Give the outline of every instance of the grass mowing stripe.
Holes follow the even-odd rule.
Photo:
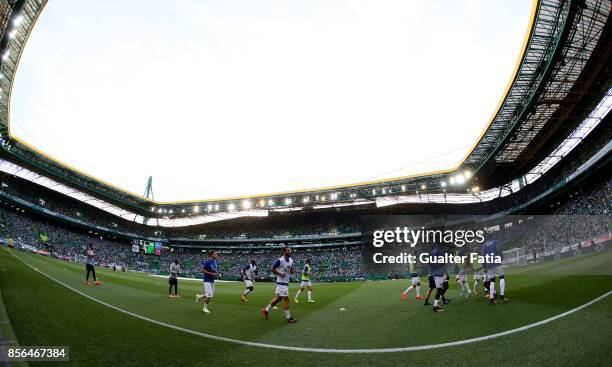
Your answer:
[[[18,340],[10,322],[10,319],[6,310],[3,299],[1,288],[0,291],[0,345],[11,346],[17,347],[19,344]],[[14,361],[10,364],[6,364],[12,366],[27,366],[30,365],[26,362],[16,362]],[[6,269],[0,269],[0,271],[4,271]]]
[[[304,352],[327,353],[345,353],[349,354],[358,353],[390,353],[419,351],[457,346],[485,341],[517,333],[546,324],[572,314],[592,305],[604,299],[612,294],[612,290],[584,304],[562,313],[537,322],[513,329],[502,332],[480,337],[444,343],[427,345],[393,348],[359,349],[344,349],[310,348],[286,346],[253,342],[217,336],[177,326],[149,318],[118,307],[100,300],[76,289],[39,270],[18,256],[11,252],[10,254],[23,263],[32,269],[51,280],[93,301],[117,311],[148,322],[175,330],[206,338],[240,345],[272,349],[284,350]]]
[[[0,345],[4,345],[19,346],[19,344],[15,334],[12,328],[9,317],[3,302],[2,293],[0,289]]]

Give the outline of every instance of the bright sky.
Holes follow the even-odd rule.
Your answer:
[[[442,0],[436,1],[402,0],[204,1],[116,0],[50,0],[29,40],[19,67],[12,102],[12,133],[68,164],[123,188],[142,194],[149,174],[154,177],[154,197],[161,201],[200,199],[311,188],[398,176],[452,167],[461,160],[490,119],[514,69],[528,25],[532,0]]]

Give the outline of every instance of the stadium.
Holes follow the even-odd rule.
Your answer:
[[[610,252],[612,237],[612,124],[612,25],[610,0],[534,0],[520,55],[494,114],[456,167],[429,172],[307,189],[297,182],[290,191],[179,201],[155,201],[152,176],[141,196],[74,167],[17,135],[12,121],[13,89],[27,44],[52,0],[0,0],[0,365],[221,365],[289,363],[298,366],[487,365],[602,366],[612,361],[612,260]],[[332,143],[324,137],[317,144]]]

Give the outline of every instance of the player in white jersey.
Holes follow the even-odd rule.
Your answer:
[[[255,277],[258,273],[257,263],[255,259],[251,259],[250,263],[242,269],[241,274],[242,272],[242,278],[245,283],[245,289],[241,298],[242,302],[248,302],[247,295],[254,290],[253,284]]]
[[[468,270],[469,269],[465,268],[461,270],[460,270],[456,277],[456,280],[460,287],[460,296],[464,296],[467,297],[471,296],[472,292],[470,289],[469,282],[468,284],[467,277]]]
[[[473,288],[473,293],[476,295],[478,295],[478,289],[477,291],[478,284],[479,282],[483,282],[484,280],[484,270],[482,269],[479,270],[474,272],[473,279],[474,279]]]
[[[467,260],[467,256],[469,256],[469,249],[461,247],[456,253],[461,256],[465,259],[461,264],[458,264],[460,270],[459,271],[456,276],[456,280],[460,288],[460,296],[470,297],[472,294],[468,280],[468,275],[472,270],[472,264]]]
[[[410,263],[409,267],[411,279],[411,285],[407,288],[405,290],[402,294],[402,299],[405,300],[407,299],[407,293],[413,289],[415,289],[416,297],[417,300],[421,300],[422,298],[420,294],[420,273],[417,269],[415,264],[414,263]]]
[[[502,264],[501,263],[501,251],[502,245],[501,240],[493,239],[483,243],[481,251],[483,256],[487,256],[490,260],[485,263],[484,265],[486,272],[485,284],[487,284],[489,288],[489,296],[490,304],[492,305],[496,304],[496,298],[499,298],[501,303],[508,303],[509,301],[505,296],[505,278]],[[496,278],[499,279],[499,294],[496,294],[495,288]],[[495,260],[499,258],[499,263]]]
[[[173,263],[170,265],[169,270],[170,273],[169,278],[169,297],[172,298],[181,298],[178,294],[178,276],[180,275],[181,271],[180,266],[177,259],[175,259]],[[174,295],[172,295],[172,289],[174,286]]]
[[[262,314],[267,320],[272,307],[282,300],[284,305],[285,315],[288,323],[295,323],[297,320],[292,317],[289,308],[289,291],[288,287],[290,280],[291,274],[293,274],[297,271],[293,268],[293,261],[291,258],[291,248],[285,246],[282,251],[282,257],[276,260],[271,268],[271,272],[277,276],[276,285],[275,296],[266,307],[262,309]]]

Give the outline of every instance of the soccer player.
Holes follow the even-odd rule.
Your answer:
[[[255,259],[251,259],[250,263],[245,266],[241,271],[242,275],[242,279],[244,280],[245,284],[245,289],[241,298],[242,302],[248,302],[247,295],[254,290],[253,284],[255,276],[258,272],[257,263]]]
[[[460,296],[464,296],[467,297],[471,296],[472,293],[469,285],[467,279],[467,273],[468,269],[464,268],[457,274],[456,279],[460,287]]]
[[[483,276],[481,271],[479,270],[477,271],[475,271],[473,277],[474,281],[473,286],[473,293],[476,295],[478,295],[478,293],[477,289],[479,281],[482,280]]]
[[[180,266],[177,259],[176,258],[172,264],[171,264],[169,269],[170,273],[169,280],[169,297],[174,298],[181,298],[178,294],[178,275],[179,275],[181,271]],[[174,295],[172,295],[172,289],[174,286]]]
[[[441,299],[443,303],[443,304],[447,304],[451,302],[451,299],[449,299],[445,298],[445,294],[449,288],[449,284],[450,276],[445,267],[444,269],[443,286],[443,290],[441,295]]]
[[[434,288],[435,289],[436,289],[435,282],[433,276],[430,274],[429,273],[427,277],[428,281],[428,290],[426,295],[424,304],[423,305],[427,306],[432,304],[429,301],[430,296]]]
[[[210,301],[214,296],[215,286],[215,278],[218,277],[218,260],[217,262],[218,254],[214,249],[209,252],[209,257],[203,262],[199,272],[204,274],[203,276],[204,294],[197,294],[195,300],[196,304],[204,297],[204,301],[203,312],[207,313],[211,313],[208,309],[208,305]]]
[[[407,293],[413,289],[414,288],[415,289],[416,297],[417,300],[421,300],[422,298],[420,295],[420,273],[416,268],[415,264],[411,263],[410,264],[411,285],[402,293],[402,299],[405,300],[407,299]]]
[[[433,309],[434,312],[442,312],[444,311],[439,304],[442,297],[443,303],[448,303],[443,299],[443,295],[445,291],[444,287],[444,283],[447,273],[445,269],[445,264],[433,263],[429,265],[430,269],[430,273],[436,290],[436,293],[434,298]],[[431,256],[434,257],[444,256],[444,251],[441,246],[437,246],[431,251]]]
[[[499,287],[500,291],[499,298],[502,303],[507,303],[509,300],[505,296],[505,279],[502,264],[494,261],[494,257],[501,256],[501,241],[493,239],[486,242],[482,245],[482,255],[485,256],[485,267],[487,275],[486,278],[489,283],[489,300],[491,305],[495,304],[496,293],[495,290],[495,285],[496,277],[499,277]]]
[[[86,253],[86,285],[89,286],[90,284],[89,280],[90,274],[91,273],[93,277],[94,280],[94,284],[97,286],[101,284],[101,282],[97,280],[94,267],[95,259],[94,261],[95,254],[93,248],[93,244],[89,244]]]
[[[308,290],[308,303],[312,303],[316,302],[312,298],[312,293],[313,287],[310,278],[312,271],[312,261],[310,258],[306,260],[305,266],[302,272],[300,289],[297,292],[294,298],[295,303],[299,303],[298,299],[300,295],[306,287]]]
[[[460,296],[470,297],[472,293],[468,282],[468,275],[472,269],[472,265],[467,259],[469,255],[469,250],[464,247],[460,247],[457,252],[458,255],[464,257],[465,260],[458,265],[459,270],[456,276],[456,280],[459,285],[460,289]]]
[[[444,298],[444,295],[449,287],[448,281],[449,277],[448,273],[444,267],[444,264],[442,264],[442,274],[443,272],[441,284],[442,285],[440,293],[440,298],[443,304],[448,304],[452,300]],[[430,264],[430,272],[428,278],[429,288],[425,299],[424,306],[431,305],[429,298],[433,290],[439,288],[435,277],[432,273],[432,269]],[[441,308],[436,312],[443,311]],[[436,291],[436,295],[438,294]]]
[[[483,271],[482,277],[483,289],[484,298],[485,298],[489,299],[490,291],[489,293],[490,289],[491,281],[487,273],[486,274],[486,269],[483,269],[484,273]]]
[[[482,269],[483,273],[482,277],[483,283],[484,293],[484,297],[488,299],[490,298],[491,280],[491,278],[495,279],[494,278],[489,276],[485,267]]]
[[[266,320],[267,320],[272,307],[282,300],[284,305],[285,315],[288,323],[295,323],[297,320],[292,317],[289,308],[289,291],[288,287],[291,274],[296,272],[293,266],[293,261],[291,258],[291,248],[285,246],[282,251],[282,256],[275,261],[271,269],[272,273],[277,275],[275,296],[266,307],[262,309],[262,313]]]

